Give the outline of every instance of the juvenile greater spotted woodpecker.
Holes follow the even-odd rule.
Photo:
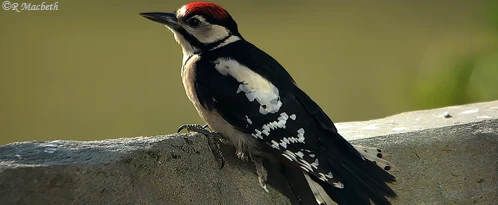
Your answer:
[[[386,197],[396,197],[395,192],[385,183],[395,181],[395,177],[385,171],[391,167],[390,163],[382,159],[382,153],[377,149],[350,145],[338,132],[333,123],[320,107],[304,92],[300,89],[286,70],[272,57],[244,39],[238,30],[237,24],[226,10],[215,4],[207,2],[194,2],[185,5],[173,13],[152,12],[140,14],[144,17],[162,24],[172,31],[177,42],[181,45],[183,53],[183,63],[181,71],[182,80],[188,97],[202,118],[212,130],[227,138],[236,148],[238,157],[250,158],[255,162],[261,185],[266,189],[267,174],[261,162],[262,157],[285,161],[288,167],[300,169],[300,173],[307,181],[309,193],[313,193],[318,204],[333,204],[333,200],[339,204],[390,204]],[[190,130],[206,133],[201,126],[182,126]]]

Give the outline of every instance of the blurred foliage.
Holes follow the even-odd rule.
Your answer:
[[[430,74],[434,75],[420,81],[416,88],[418,89],[417,98],[419,100],[418,105],[422,107],[438,107],[453,104],[464,104],[472,101],[471,91],[469,87],[469,83],[475,64],[475,59],[469,57],[450,62],[455,66],[448,66],[452,68],[450,72],[443,69],[436,68],[434,72]]]
[[[427,75],[420,79],[414,84],[416,107],[421,108],[431,108],[452,105],[464,104],[479,101],[488,101],[498,99],[498,5],[498,1],[491,1],[489,6],[486,11],[485,20],[491,31],[489,36],[481,37],[480,40],[485,39],[481,45],[475,45],[480,43],[472,42],[476,48],[465,50],[463,54],[450,55],[449,59],[444,57],[442,65],[429,65],[430,71]]]
[[[497,34],[498,32],[498,1],[491,1],[490,5],[486,13],[488,17],[487,17],[490,27],[496,29]]]
[[[432,68],[434,69],[429,76],[418,81],[415,85],[416,93],[415,98],[417,102],[416,105],[420,108],[431,108],[452,105],[464,104],[479,101],[488,101],[498,99],[498,68],[498,49],[478,54],[471,54],[450,60],[445,67],[437,68]]]
[[[237,1],[221,0],[217,2],[226,8],[238,23],[244,37],[274,57],[289,71],[296,81],[329,115],[336,122],[374,119],[406,111],[498,99],[498,2],[485,0],[465,1],[367,1],[361,2],[312,0],[308,1],[289,0],[285,5],[278,1]],[[17,141],[41,139],[46,140],[61,139],[88,140],[172,133],[182,123],[202,123],[193,107],[186,97],[180,79],[181,53],[170,32],[158,24],[140,17],[137,13],[147,11],[172,11],[186,2],[177,0],[108,1],[59,1],[59,11],[30,11],[16,12],[0,10],[0,117],[0,144]]]

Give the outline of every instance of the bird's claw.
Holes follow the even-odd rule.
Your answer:
[[[225,163],[225,159],[222,150],[221,152],[220,143],[222,143],[218,140],[217,140],[215,136],[212,136],[219,133],[212,132],[210,136],[206,135],[206,136],[208,140],[208,146],[210,147],[211,151],[212,152],[215,159],[218,163],[219,167],[219,169],[222,169],[224,167]]]
[[[183,130],[191,131],[200,133],[206,135],[209,133],[212,133],[206,129],[210,127],[209,126],[208,124],[202,126],[198,124],[185,124],[183,125],[182,125],[178,128],[177,133],[179,133]]]
[[[222,135],[216,132],[208,131],[209,125],[207,124],[203,126],[202,126],[198,124],[185,124],[181,126],[180,126],[177,132],[179,133],[180,132],[185,129],[186,130],[190,132],[196,132],[201,134],[205,136],[208,140],[208,144],[215,158],[219,165],[220,169],[224,167],[225,161],[223,154],[220,147],[220,139],[224,139]]]
[[[258,156],[251,156],[251,158],[256,168],[256,172],[258,176],[258,180],[261,187],[268,193],[269,191],[267,188],[267,179],[268,175],[263,163],[263,158]]]

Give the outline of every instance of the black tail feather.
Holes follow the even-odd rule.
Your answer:
[[[335,169],[338,171],[334,174],[341,176],[341,182],[342,180],[345,187],[341,189],[310,175],[310,178],[322,186],[327,193],[334,201],[340,205],[370,205],[371,201],[378,205],[390,205],[391,203],[387,200],[385,196],[393,197],[397,196],[394,192],[386,183],[388,181],[394,181],[394,177],[387,173],[388,177],[383,178],[376,176],[370,176],[370,172],[366,171],[352,170],[345,166],[341,167],[343,168]],[[374,165],[373,169],[380,169],[379,167]],[[359,168],[355,166],[353,169]]]
[[[358,158],[359,154],[346,140],[342,140],[334,141],[335,146],[330,147],[338,147],[338,149],[322,149],[322,153],[328,153],[328,162],[333,174],[341,179],[344,185],[342,189],[337,188],[330,184],[322,181],[315,177],[314,180],[318,180],[321,185],[331,198],[341,205],[346,204],[371,204],[371,201],[378,205],[389,205],[391,204],[386,197],[396,197],[396,193],[389,187],[387,183],[395,181],[395,177],[372,162],[361,157]]]
[[[358,187],[357,187],[353,184],[346,183],[344,188],[343,189],[339,189],[321,180],[314,176],[310,176],[310,178],[322,186],[323,188],[327,193],[330,198],[338,204],[341,205],[369,205],[370,201],[368,197],[364,192],[358,191]]]

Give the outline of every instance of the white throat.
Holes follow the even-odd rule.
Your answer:
[[[182,49],[182,52],[184,56],[188,56],[194,54],[192,53],[198,52],[198,49],[192,46],[181,34],[167,26],[166,26],[174,35],[174,37],[177,43],[181,45]]]

